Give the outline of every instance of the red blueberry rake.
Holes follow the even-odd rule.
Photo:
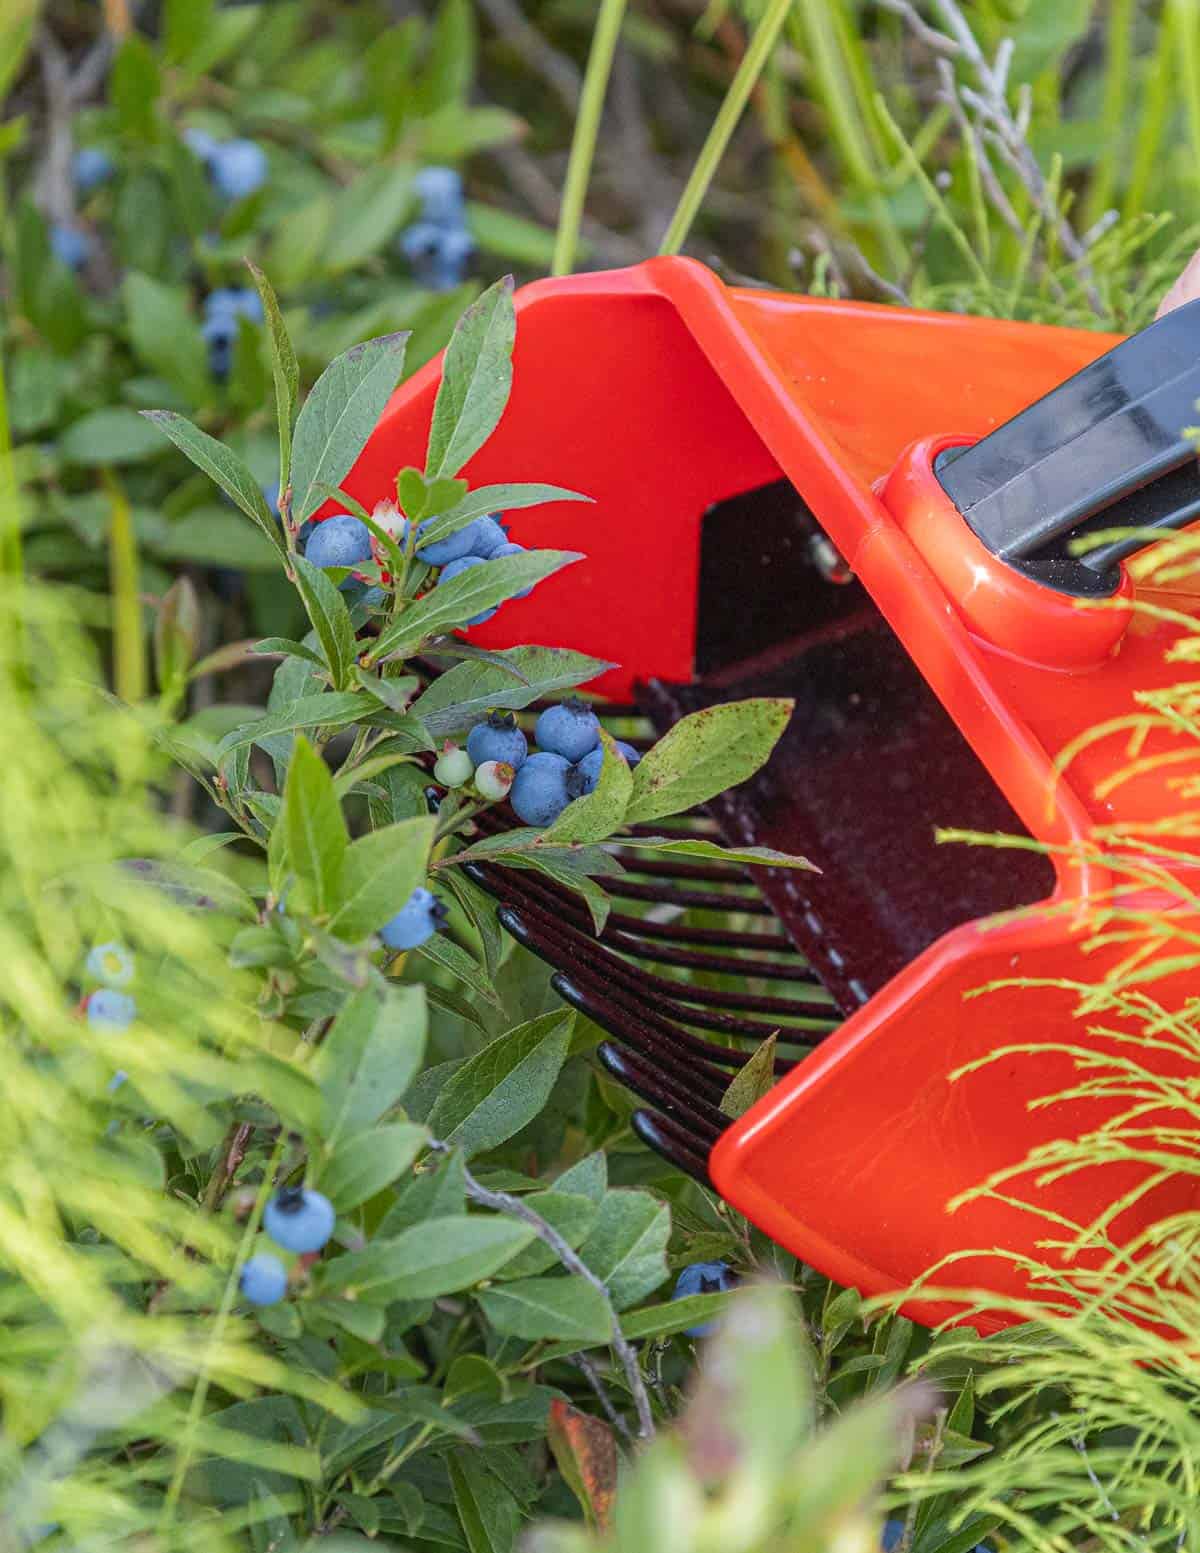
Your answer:
[[[1143,1167],[1125,1161],[1042,1180],[1032,1170],[1005,1189],[1035,1209],[991,1195],[948,1212],[949,1201],[1040,1146],[1090,1133],[1124,1111],[1124,1096],[1032,1105],[1079,1083],[1073,1049],[1119,1054],[1118,1035],[1138,1029],[1117,1009],[1091,1027],[1069,982],[1095,984],[1130,958],[1128,940],[1088,948],[1118,885],[1101,843],[1116,825],[1128,840],[1173,814],[1188,734],[1150,729],[1131,760],[1127,734],[1088,742],[1060,773],[1055,760],[1092,727],[1132,711],[1134,694],[1172,685],[1182,676],[1164,657],[1187,625],[1138,610],[1140,601],[1187,611],[1188,598],[1134,584],[1122,562],[1146,537],[1075,556],[1071,539],[1120,527],[1174,530],[1200,514],[1194,452],[1181,434],[1200,392],[1200,309],[1187,307],[1128,341],[1068,330],[730,289],[690,260],[655,260],[634,270],[540,283],[520,292],[513,395],[499,429],[465,472],[473,482],[543,479],[593,495],[595,507],[559,504],[512,515],[517,541],[582,549],[588,557],[471,636],[485,646],[528,640],[575,647],[622,665],[596,682],[611,720],[640,717],[660,733],[686,712],[761,693],[795,699],[792,723],[762,773],[674,828],[807,855],[820,874],[659,859],[628,851],[601,935],[579,899],[538,874],[476,865],[508,931],[555,968],[554,986],[609,1034],[600,1060],[647,1104],[633,1119],[640,1136],[814,1266],[871,1293],[902,1289],[945,1256],[982,1249],[954,1267],[954,1284],[1029,1296],[1021,1257],[1053,1258],[1043,1243],[1133,1193],[1109,1233],[1118,1244],[1195,1200],[1191,1176],[1167,1172],[1138,1196]],[[434,362],[398,393],[346,485],[366,504],[386,496],[398,467],[420,459],[439,376]],[[1187,839],[1121,903],[1157,916],[1158,934],[1194,932]],[[730,1078],[771,1031],[780,1036],[776,1087],[735,1123],[719,1107]],[[938,845],[937,825],[1035,838],[1050,851]],[[1191,1052],[1166,1042],[1138,1059],[1169,1077],[1194,1071]],[[1193,983],[1183,970],[1148,984],[1159,1001],[1180,1007]],[[962,1308],[930,1297],[906,1308],[928,1322]],[[964,999],[989,984],[1017,978],[1037,983]],[[1036,1053],[973,1063],[1019,1043]]]

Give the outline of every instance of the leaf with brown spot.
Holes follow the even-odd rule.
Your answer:
[[[610,1426],[600,1419],[576,1409],[562,1399],[556,1398],[551,1402],[548,1432],[548,1441],[562,1475],[578,1499],[589,1523],[601,1531],[606,1531],[610,1524],[617,1480],[618,1460],[615,1442]]]

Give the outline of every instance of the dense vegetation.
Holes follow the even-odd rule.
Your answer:
[[[506,1553],[523,1534],[538,1553],[846,1549],[910,1549],[1199,1547],[1195,1223],[1174,1222],[1150,1248],[1173,1284],[1136,1294],[1182,1341],[1127,1325],[1129,1266],[1081,1282],[1087,1305],[981,1341],[965,1328],[934,1335],[829,1284],[644,1148],[629,1128],[631,1101],[591,1060],[600,1032],[560,1003],[545,967],[499,932],[491,905],[460,866],[476,817],[509,791],[476,761],[433,767],[490,706],[516,711],[583,687],[602,666],[549,644],[479,657],[444,636],[578,559],[569,552],[520,550],[453,573],[419,552],[500,511],[570,494],[518,484],[473,491],[458,476],[504,410],[514,324],[506,276],[616,265],[683,248],[741,282],[1105,328],[1142,326],[1194,243],[1200,151],[1200,21],[1190,0],[931,0],[537,3],[354,4],[8,0],[0,17],[3,363],[0,385],[0,935],[6,972],[0,991],[0,1547],[283,1550],[313,1544]],[[632,766],[606,735],[590,780],[491,853],[573,885],[599,921],[622,825],[654,822],[745,778],[771,751],[787,706],[747,701],[716,725],[682,727]],[[311,564],[308,521],[341,483],[395,383],[449,343],[477,395],[439,403],[424,467],[395,471],[403,513],[348,511],[363,550]],[[1162,1009],[1141,986],[1091,994],[1094,1017],[1132,1010],[1194,1064],[1194,1009]],[[700,1262],[725,1268],[719,1290],[671,1298],[679,1273]],[[1188,685],[1146,712],[1196,734]],[[1143,1158],[1136,1106],[1105,1147]],[[1132,1057],[1119,1082],[1163,1098]],[[440,932],[421,891],[432,884],[449,912]],[[445,672],[431,689],[423,657],[433,644]],[[1168,1098],[1195,1114],[1186,1075]]]

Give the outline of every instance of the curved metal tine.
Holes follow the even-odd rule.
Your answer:
[[[635,881],[622,875],[606,878],[605,889],[612,896],[695,910],[735,911],[749,915],[764,916],[774,915],[770,906],[760,895],[735,895],[717,890],[690,890]]]
[[[663,1158],[710,1190],[715,1190],[708,1168],[708,1154],[699,1150],[683,1130],[675,1126],[668,1117],[661,1113],[640,1109],[631,1116],[631,1128],[639,1138]]]
[[[753,890],[757,888],[745,870],[735,865],[719,863],[694,863],[679,861],[671,857],[661,858],[649,856],[638,848],[620,852],[620,859],[626,871],[638,875],[720,883]],[[612,838],[619,846],[621,837]]]
[[[773,917],[775,931],[759,932],[691,926],[683,923],[660,923],[648,917],[637,917],[610,911],[605,932],[626,933],[642,938],[703,946],[710,944],[723,949],[744,949],[753,954],[782,955],[801,961],[793,968],[772,960],[737,962],[739,972],[818,984],[820,980],[803,959],[801,953]],[[579,897],[545,876],[538,876],[525,872],[520,886],[513,884],[512,889],[532,890],[554,898],[555,908],[568,912],[581,921],[590,917]],[[469,862],[462,865],[472,878],[491,894],[501,899],[506,892],[487,872],[489,864]],[[506,882],[516,878],[515,871],[505,870],[502,876]],[[690,963],[667,960],[664,956],[664,963]]]
[[[747,1036],[761,1040],[780,1031],[780,1024],[694,1007],[693,1003],[708,1004],[712,1010],[725,1006],[704,990],[655,976],[625,962],[590,936],[572,929],[530,900],[525,901],[526,928],[539,940],[542,957],[563,968],[590,967],[639,1003],[665,1010],[672,1020],[730,1036]],[[826,1031],[800,1031],[788,1026],[786,1038],[809,1046],[819,1041]],[[766,1002],[773,1010],[786,1000],[747,999],[735,1001],[735,1006]],[[822,1017],[827,1005],[816,1005],[819,1011],[811,1017]]]
[[[730,1123],[730,1119],[718,1110],[690,1096],[680,1094],[677,1085],[630,1049],[606,1040],[597,1050],[598,1058],[611,1075],[638,1096],[663,1109],[693,1134],[698,1145],[711,1146]]]

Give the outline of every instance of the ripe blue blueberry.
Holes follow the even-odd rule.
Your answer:
[[[211,163],[218,150],[218,143],[215,138],[198,128],[188,127],[182,133],[182,139],[199,161],[207,166]]]
[[[507,532],[500,524],[496,514],[490,514],[476,520],[470,527],[473,532],[473,548],[471,553],[484,559],[491,559],[499,548],[508,542]]]
[[[511,712],[492,711],[486,719],[471,729],[467,739],[467,752],[476,766],[488,760],[504,762],[518,770],[528,755],[528,744],[524,734],[517,725],[515,717]]]
[[[267,1234],[284,1249],[298,1253],[318,1252],[331,1237],[336,1217],[335,1210],[327,1197],[314,1190],[297,1186],[289,1186],[278,1189],[265,1206],[263,1226]]]
[[[421,203],[423,220],[434,225],[455,225],[461,217],[463,206],[463,188],[461,176],[454,168],[432,165],[419,170],[414,180],[414,190]]]
[[[129,950],[117,941],[94,946],[87,957],[86,968],[90,975],[112,987],[125,987],[134,975],[134,960]]]
[[[599,781],[603,759],[603,748],[598,746],[573,767],[567,783],[573,797],[584,796],[594,791]],[[640,761],[640,753],[624,741],[616,740],[616,747],[631,768]]]
[[[242,1269],[239,1284],[242,1293],[249,1303],[258,1306],[272,1305],[283,1299],[287,1291],[288,1277],[286,1268],[278,1258],[269,1253],[259,1253],[247,1260]]]
[[[104,1033],[117,1033],[126,1030],[136,1016],[136,1002],[131,996],[111,988],[102,988],[88,996],[86,1008],[87,1021],[92,1028]]]
[[[570,762],[578,762],[600,744],[600,725],[597,716],[585,702],[578,698],[572,697],[559,704],[551,706],[541,713],[535,725],[534,738],[539,748],[562,756]]]
[[[304,556],[314,565],[320,567],[353,567],[371,560],[371,533],[360,519],[347,514],[338,514],[316,524],[307,542]],[[340,586],[344,589],[355,580],[347,576]]]
[[[82,268],[92,253],[92,241],[87,233],[75,227],[62,224],[54,224],[50,230],[50,245],[55,257],[68,267],[75,270]]]
[[[280,484],[276,481],[262,487],[263,495],[269,509],[276,518],[280,517],[279,508]]]
[[[461,215],[455,225],[423,219],[413,224],[401,235],[400,246],[420,284],[434,290],[450,290],[461,282],[467,262],[475,251],[474,239],[461,223]]]
[[[723,1261],[691,1263],[680,1272],[671,1299],[678,1299],[693,1295],[728,1291],[735,1287],[736,1281],[729,1265]],[[708,1322],[686,1329],[688,1336],[705,1337],[711,1333],[714,1323]]]
[[[215,379],[222,382],[228,377],[232,364],[234,347],[238,336],[238,324],[235,316],[223,311],[206,318],[201,327],[201,333],[207,346],[210,372]]]
[[[98,147],[82,147],[75,153],[72,166],[74,181],[80,192],[86,194],[91,192],[106,182],[113,175],[114,165],[108,153]]]
[[[524,824],[539,827],[549,826],[571,802],[566,783],[570,763],[558,753],[540,752],[529,756],[518,770],[508,797],[514,811]]]
[[[380,937],[387,948],[397,951],[409,950],[423,943],[437,932],[448,915],[446,906],[426,888],[418,887],[412,893],[399,912],[380,929]]]
[[[487,526],[495,521],[489,518],[479,518],[445,538],[426,545],[419,545],[416,553],[418,558],[430,565],[441,566],[471,556],[482,559],[486,552],[478,547],[482,544],[486,546],[491,539],[491,531]],[[436,521],[436,517],[432,517],[419,524],[417,531],[417,538]]]
[[[472,555],[468,555],[448,563],[443,568],[438,580],[438,586],[450,581],[469,569],[486,564],[482,558]],[[495,615],[498,607],[492,606],[467,619],[466,624],[472,626],[484,623]]]
[[[264,321],[263,305],[258,292],[250,288],[216,288],[204,300],[204,310],[207,317],[228,316],[232,318],[244,316],[254,322],[260,323]]]
[[[209,161],[212,181],[219,194],[229,200],[243,199],[256,192],[266,182],[268,167],[265,151],[252,140],[238,139],[217,145]]]
[[[506,556],[525,552],[525,547],[512,541],[507,541],[491,552],[487,558],[492,561]],[[527,597],[533,592],[533,584],[514,593],[513,597],[518,600]]]

